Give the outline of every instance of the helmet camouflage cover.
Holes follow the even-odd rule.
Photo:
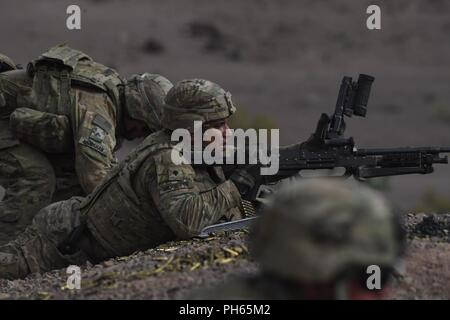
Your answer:
[[[282,188],[274,197],[257,225],[252,243],[253,252],[264,270],[282,277],[299,281],[316,282],[324,282],[333,280],[345,272],[374,264],[386,267],[392,267],[400,254],[402,246],[394,214],[382,196],[365,186],[323,179],[315,179],[308,181],[297,181]]]
[[[125,86],[125,92],[126,108],[131,118],[145,122],[151,131],[156,131],[161,129],[161,125],[162,109],[165,97],[168,92],[173,86],[171,82],[166,77],[156,74],[145,73],[141,75],[133,75],[127,82]]]
[[[12,70],[16,69],[16,66],[12,59],[11,59],[7,56],[0,53],[0,72],[3,72]]]
[[[187,79],[176,84],[169,92],[166,97],[165,102],[162,123],[162,127],[170,129],[184,128],[189,129],[193,127],[194,121],[199,121],[206,122],[225,119],[234,113],[236,109],[231,100],[231,94],[223,89],[218,85],[210,81],[201,79]]]

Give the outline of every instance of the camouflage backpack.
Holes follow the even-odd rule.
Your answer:
[[[68,117],[74,110],[72,103],[71,92],[72,85],[94,88],[107,93],[120,112],[121,101],[119,88],[123,83],[116,71],[93,61],[89,56],[77,50],[72,49],[64,45],[60,45],[52,48],[27,65],[27,71],[13,71],[3,74],[0,78],[0,95],[5,98],[7,108],[0,114],[1,118],[9,118],[9,124],[16,137],[50,153],[62,153],[72,150],[72,128]]]
[[[54,46],[37,59],[29,63],[27,67],[27,72],[33,79],[33,86],[30,99],[34,108],[40,111],[48,112],[62,115],[66,115],[70,113],[71,99],[71,84],[76,84],[96,88],[107,93],[113,101],[116,106],[120,106],[120,95],[118,86],[124,83],[116,71],[101,64],[95,62],[88,56],[82,52],[71,48],[65,45]]]

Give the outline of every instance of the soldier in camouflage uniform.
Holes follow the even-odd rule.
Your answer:
[[[72,264],[83,264],[86,260],[97,262],[111,257],[128,255],[136,251],[154,247],[164,242],[197,236],[204,227],[222,220],[228,220],[241,217],[241,198],[235,183],[225,179],[222,168],[211,166],[195,166],[187,164],[176,164],[172,160],[172,153],[180,152],[175,143],[170,140],[173,129],[181,128],[192,129],[194,120],[202,120],[207,128],[214,127],[225,135],[228,128],[226,120],[235,110],[229,94],[216,84],[205,80],[194,79],[181,81],[170,90],[166,97],[162,122],[164,129],[149,136],[122,162],[108,175],[105,181],[86,198],[77,198],[55,203],[41,210],[27,229],[16,239],[0,248],[0,278],[12,278],[23,277],[32,272],[42,272]]]
[[[5,115],[0,116],[0,185],[3,189],[3,193],[0,197],[0,244],[15,238],[20,230],[24,230],[26,226],[30,224],[33,216],[25,213],[30,212],[36,212],[41,208],[50,202],[52,193],[55,186],[55,180],[53,176],[53,170],[49,161],[40,151],[25,143],[21,143],[17,140],[9,129],[9,117]],[[0,54],[0,73],[8,71],[15,70],[16,66],[10,58]],[[0,106],[6,105],[2,95],[0,95]],[[27,159],[33,159],[33,161],[27,161]]]
[[[0,243],[13,239],[12,235],[24,230],[23,226],[28,224],[38,210],[51,202],[89,193],[102,182],[105,176],[117,163],[114,151],[123,137],[130,139],[145,136],[160,129],[161,107],[167,92],[172,86],[169,80],[161,76],[152,74],[135,75],[126,81],[122,80],[114,70],[95,62],[88,55],[63,45],[54,47],[29,64],[26,70],[14,70],[14,65],[10,59],[3,58],[1,65],[4,72],[0,74],[0,150],[7,150],[0,153],[0,184],[7,190],[0,207]]]
[[[314,179],[286,185],[276,194],[255,226],[250,251],[261,266],[261,272],[256,276],[238,278],[214,289],[192,293],[190,298],[203,299],[371,299],[383,297],[385,285],[403,249],[403,233],[398,220],[384,199],[376,192],[360,184],[352,184],[339,181]],[[368,290],[366,284],[368,276],[365,269],[371,265],[378,265],[381,269],[381,290]]]

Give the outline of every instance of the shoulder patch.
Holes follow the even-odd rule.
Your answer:
[[[93,139],[92,139],[90,135],[89,139],[82,137],[79,142],[83,145],[88,147],[96,151],[105,156],[107,156],[107,153],[105,145],[101,142],[96,141]]]
[[[160,192],[162,193],[185,189],[189,189],[193,188],[193,178],[195,174],[193,170],[190,166],[182,165],[176,165],[165,163],[160,162],[161,159],[156,159],[156,169],[157,179],[159,187]]]
[[[104,118],[101,115],[97,114],[94,118],[92,124],[93,122],[93,125],[100,127],[100,128],[109,133],[111,131],[112,125]]]
[[[94,142],[101,143],[103,142],[107,134],[101,127],[93,126],[90,133],[89,138],[89,140],[93,140]]]

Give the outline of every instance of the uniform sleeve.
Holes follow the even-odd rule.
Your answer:
[[[114,149],[116,145],[115,130],[115,122],[106,116],[90,111],[86,111],[80,122],[75,143],[75,161],[77,176],[82,187],[86,193],[92,192],[95,187],[101,183],[107,174],[113,167],[117,165],[117,160],[114,154]]]
[[[194,170],[191,165],[174,165],[170,158],[171,150],[164,152],[155,158],[156,172],[156,179],[154,184],[151,188],[152,196],[163,218],[175,234],[180,238],[187,238],[198,235],[203,228],[207,226],[215,223],[223,217],[228,219],[232,219],[240,202],[240,196],[238,191],[234,184],[230,181],[226,181],[209,190],[200,193]]]

